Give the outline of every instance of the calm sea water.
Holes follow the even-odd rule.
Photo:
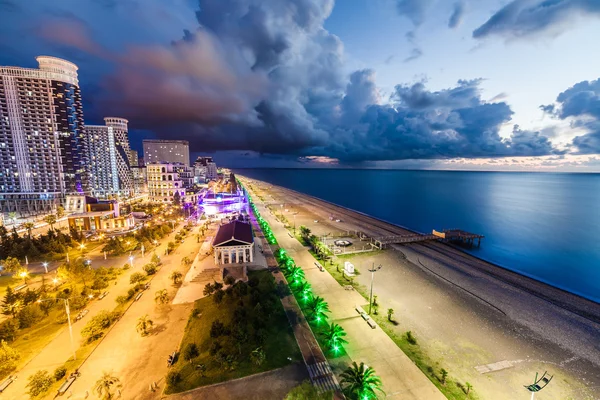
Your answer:
[[[472,250],[471,254],[600,303],[600,174],[572,174],[375,170],[256,169],[238,170],[243,175],[302,192],[420,232],[430,232],[434,229],[458,228],[485,235],[480,248]]]

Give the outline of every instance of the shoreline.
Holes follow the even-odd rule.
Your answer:
[[[519,271],[514,270],[468,252],[458,246],[445,242],[433,241],[453,249],[468,257],[471,257],[480,262],[486,263],[493,267],[497,268],[504,273],[514,275],[516,279],[523,279],[528,280],[537,285],[544,285],[546,289],[551,291],[555,290],[566,296],[573,296],[576,301],[588,302],[593,306],[600,306],[600,301],[596,301],[579,294],[551,284],[541,279],[529,275]],[[424,233],[406,227],[365,213],[318,197],[279,185],[253,178],[245,178],[258,181],[274,186],[280,187],[291,192],[346,210],[348,212],[358,214],[362,216],[406,231],[411,233],[422,234]],[[600,324],[600,313],[592,313],[592,318],[587,316],[588,312],[581,313],[570,309],[562,305],[550,300],[551,296],[547,296],[523,287],[519,286],[519,288],[523,289],[535,296],[590,320]],[[494,276],[492,271],[492,276],[505,282],[505,280],[498,276]],[[514,284],[509,281],[508,284]]]

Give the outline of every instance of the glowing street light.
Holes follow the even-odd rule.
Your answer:
[[[48,272],[48,267],[47,269],[48,265],[48,264],[49,263],[45,262],[42,264],[45,270],[46,275]]]
[[[131,267],[133,267],[133,265],[134,257],[132,256],[130,256],[129,259]]]

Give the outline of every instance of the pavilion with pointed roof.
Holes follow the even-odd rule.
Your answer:
[[[239,220],[235,220],[226,224],[220,226],[218,231],[213,241],[212,245],[214,252],[215,265],[220,265],[242,263],[252,263],[254,260],[254,241],[252,228],[250,224]]]

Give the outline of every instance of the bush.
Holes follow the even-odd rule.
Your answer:
[[[112,323],[120,317],[120,314],[117,312],[112,312],[105,310],[101,311],[89,321],[84,327],[81,332],[81,336],[89,342],[99,339],[103,334],[105,330],[109,328]]]
[[[19,328],[22,329],[28,328],[32,326],[43,318],[43,314],[42,313],[37,306],[33,305],[29,305],[21,309],[17,315],[19,322]]]
[[[143,273],[139,272],[136,272],[130,275],[130,284],[133,284],[141,282],[145,280],[145,276]]]
[[[226,334],[226,329],[224,324],[217,319],[217,320],[213,321],[210,331],[210,337],[213,338],[218,338],[218,337]]]
[[[174,370],[170,370],[172,371],[169,371],[166,378],[167,384],[171,387],[176,386],[181,380],[181,376],[179,372]]]
[[[157,270],[157,266],[153,263],[149,263],[145,265],[144,265],[143,269],[146,273],[147,275],[151,275],[155,274]]]
[[[405,335],[406,335],[406,339],[408,343],[412,345],[416,345],[417,344],[417,340],[413,335],[411,331],[407,331]]]
[[[29,393],[31,397],[34,397],[44,393],[49,389],[54,382],[52,377],[47,370],[40,370],[33,375],[28,378],[28,382],[27,386],[29,389],[28,393]]]
[[[199,351],[197,345],[194,343],[188,343],[184,349],[183,354],[183,356],[186,361],[190,361],[190,362],[199,355]]]
[[[131,297],[121,295],[123,296],[119,296],[116,298],[116,302],[120,305],[122,305],[125,304],[129,299],[130,301]]]
[[[66,374],[67,370],[66,371],[66,367],[62,366],[58,367],[57,367],[54,372],[54,379],[57,381],[61,380]]]
[[[19,323],[13,319],[8,319],[1,323],[0,324],[0,341],[4,341],[9,343],[15,340],[17,332],[19,325]]]
[[[162,263],[159,256],[155,253],[154,253],[150,261],[156,265],[160,266]]]
[[[131,267],[129,263],[125,263],[127,264],[124,264],[122,268],[123,270],[127,270],[131,268]]]
[[[236,280],[233,276],[229,275],[224,279],[224,283],[227,285],[232,285],[234,284]]]
[[[20,359],[20,355],[18,351],[14,349],[7,345],[5,341],[0,341],[0,378],[1,378],[7,375],[15,369],[17,365],[17,361]]]
[[[225,292],[221,289],[222,290],[217,290],[214,294],[213,301],[216,303],[214,304],[219,304],[222,302],[225,295]]]

